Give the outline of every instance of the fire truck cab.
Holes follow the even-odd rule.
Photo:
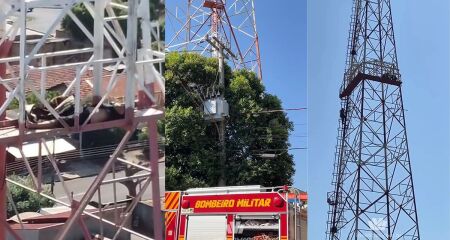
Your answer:
[[[184,192],[167,192],[165,202],[166,240],[284,240],[307,240],[307,194],[297,189],[288,186],[267,188],[259,186],[240,186],[238,187],[223,187],[190,189]]]

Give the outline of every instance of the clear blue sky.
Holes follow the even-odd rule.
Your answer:
[[[284,108],[298,108],[307,107],[306,56],[307,51],[306,44],[306,21],[307,17],[306,8],[306,0],[297,0],[259,1],[255,0],[255,5],[257,17],[257,26],[260,40],[262,64],[263,68],[264,84],[269,93],[275,94],[282,100]],[[290,141],[293,148],[307,148],[307,111],[302,111],[289,111],[288,116],[293,123],[295,128],[291,135]],[[307,171],[308,167],[307,160],[307,150],[293,150],[289,152],[294,155],[296,167],[296,174],[294,180],[294,185],[303,190],[307,190],[308,182]]]
[[[450,239],[450,225],[449,132],[449,43],[449,2],[440,0],[414,1],[396,0],[392,3],[400,69],[402,74],[404,99],[409,146],[413,170],[417,205],[422,239],[439,240]],[[312,240],[325,238],[327,210],[326,193],[331,190],[330,182],[335,149],[339,107],[338,90],[343,74],[352,0],[319,0],[308,1],[308,67],[309,149],[308,153],[309,165],[309,235]]]
[[[281,98],[283,104],[283,108],[302,108],[307,106],[306,80],[306,0],[295,1],[287,0],[272,1],[261,1],[255,0],[257,27],[259,35],[264,83],[268,92]],[[307,148],[307,111],[303,111],[289,111],[288,116],[293,123],[295,128],[291,135],[290,141],[292,148]],[[296,165],[295,186],[307,191],[307,150],[293,150],[289,152],[294,155]],[[166,0],[166,8],[171,9],[174,13],[175,6],[180,4],[180,0]],[[171,34],[173,34],[173,27],[166,26],[167,40],[171,39]]]

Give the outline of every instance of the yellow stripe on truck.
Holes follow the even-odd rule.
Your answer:
[[[173,212],[168,212],[170,213],[166,213],[166,217],[165,222],[166,226],[174,219],[175,213]]]
[[[178,208],[180,192],[169,192],[171,193],[166,193],[165,204],[165,209],[168,210],[174,210]]]

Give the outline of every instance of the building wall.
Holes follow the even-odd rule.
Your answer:
[[[48,39],[38,53],[42,53],[60,51],[73,49],[77,49],[91,47],[86,44],[77,42],[70,39],[64,38]],[[87,61],[93,53],[83,53],[79,54],[73,55],[66,57],[55,57],[47,59],[47,65],[61,64],[82,61]],[[20,45],[17,41],[13,44],[11,52],[11,56],[20,56]],[[29,54],[38,42],[38,40],[29,40],[30,43],[27,45],[26,52]],[[104,54],[105,58],[111,57],[113,54],[113,49],[109,48],[104,49]],[[41,59],[36,59],[31,62],[31,65],[36,66],[40,66],[41,63]]]
[[[294,218],[295,216],[292,207],[289,211],[289,240],[307,240],[307,222],[308,224],[307,217],[307,208],[302,209],[297,215],[296,217],[298,222],[297,221],[297,226],[295,226]],[[297,234],[300,234],[295,238],[294,232],[296,228]]]

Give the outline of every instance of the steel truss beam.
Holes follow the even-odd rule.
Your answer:
[[[340,92],[341,106],[336,155],[333,177],[333,190],[328,196],[329,210],[327,236],[328,240],[347,239],[420,239],[419,228],[408,145],[401,87],[402,82],[398,66],[390,0],[367,1],[363,0],[355,0],[354,3],[348,47],[347,66]]]
[[[72,213],[55,238],[61,240],[68,237],[75,224],[85,226],[84,221],[87,217],[98,219],[101,225],[105,224],[113,226],[118,230],[109,238],[118,239],[122,230],[145,239],[152,239],[125,226],[148,186],[152,187],[153,217],[154,226],[147,226],[154,229],[156,239],[163,239],[162,220],[158,166],[158,150],[156,121],[163,117],[162,106],[157,106],[158,100],[154,92],[154,86],[164,91],[164,80],[159,70],[164,62],[164,51],[152,46],[161,46],[159,24],[150,20],[149,2],[145,0],[129,0],[125,4],[104,0],[0,0],[0,31],[0,46],[9,46],[17,37],[20,48],[20,56],[8,56],[0,55],[0,68],[7,68],[11,73],[15,64],[19,63],[19,75],[7,75],[0,70],[0,88],[4,88],[10,94],[4,99],[0,99],[0,115],[4,115],[15,98],[19,103],[19,115],[18,124],[13,121],[0,120],[0,153],[4,153],[4,147],[14,146],[19,149],[34,186],[30,187],[9,179],[7,181],[72,209]],[[45,139],[55,136],[59,136],[114,127],[126,129],[127,133],[92,184],[87,187],[87,191],[80,202],[74,200],[71,194],[71,184],[64,181],[56,159],[50,152]],[[58,69],[72,70],[73,80],[63,95],[73,95],[75,104],[74,123],[70,123],[59,115],[56,107],[52,107],[49,101],[45,99],[47,74]],[[102,213],[107,207],[116,209],[118,203],[114,202],[112,206],[102,206],[100,190],[102,185],[115,184],[127,180],[142,181],[142,186],[123,213],[115,222],[102,217]],[[90,47],[52,52],[42,52],[42,48],[66,15],[70,16],[91,43]],[[149,136],[150,162],[149,167],[134,164],[118,158],[130,137],[140,123],[144,123],[148,126]],[[108,102],[111,94],[118,81],[125,81],[126,90],[123,98],[127,114],[124,119],[104,122],[90,123],[89,121],[104,103]],[[25,95],[31,92],[38,98],[39,103],[45,106],[60,124],[60,128],[32,130],[26,120],[25,109],[28,104]],[[27,38],[27,8],[42,8],[52,7],[60,10],[55,21],[48,24],[48,28],[39,39],[34,39],[35,44],[31,45]],[[68,202],[61,201],[43,193],[42,166],[43,152],[47,152],[47,158],[63,186]],[[99,99],[85,123],[80,121],[80,117],[83,98],[80,87],[83,82],[91,86],[94,94]],[[38,174],[34,173],[23,150],[23,146],[26,141],[39,141]],[[73,13],[70,9],[76,4],[84,4],[94,19],[94,31],[92,34]],[[105,181],[105,176],[111,171],[115,172],[115,167],[118,163],[131,165],[147,173],[126,177],[115,177]],[[91,54],[88,61],[48,65],[46,60],[51,57],[65,57],[80,53]],[[10,227],[2,213],[0,219],[6,227],[4,229],[16,239],[20,239],[21,235]],[[86,207],[96,194],[100,203],[96,212],[86,211]],[[106,43],[114,50],[115,57],[107,58],[103,55]],[[38,87],[31,82],[30,75],[40,73],[41,81]],[[106,76],[103,70],[104,65],[116,66],[110,76]],[[139,111],[135,105],[138,96],[144,96],[152,102],[139,102]],[[128,23],[126,32],[119,23],[119,19],[126,19]],[[119,78],[118,67],[122,64],[126,65],[123,76]],[[127,12],[124,16],[117,16],[115,9],[120,9]],[[90,238],[91,233],[83,226],[84,237]],[[108,78],[106,89],[101,89],[102,80]],[[4,194],[0,204],[5,203],[8,194]],[[0,184],[5,185],[5,176],[1,176]],[[13,22],[8,27],[4,23],[7,19]],[[88,71],[92,71],[93,78],[86,77]],[[143,34],[138,36],[138,27]]]
[[[202,55],[210,56],[218,53],[213,44],[219,40],[228,50],[228,60],[234,69],[247,69],[256,72],[262,80],[262,74],[258,35],[256,25],[255,9],[253,0],[234,0],[230,1],[216,0],[189,0],[179,4],[173,9],[168,9],[167,23],[166,25],[173,33],[171,38],[167,39],[166,50],[169,52],[185,51],[198,53]]]

